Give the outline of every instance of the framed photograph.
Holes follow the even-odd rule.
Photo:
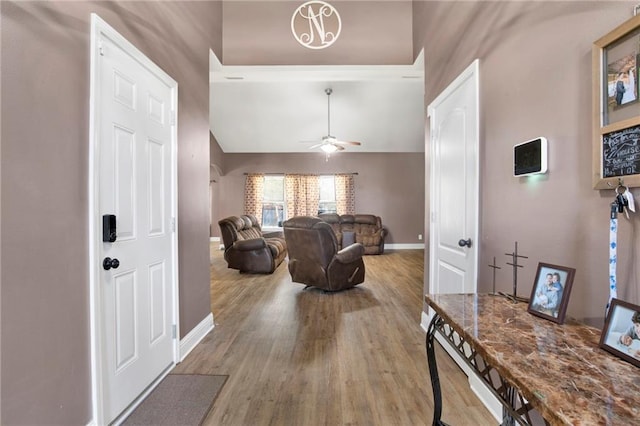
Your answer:
[[[640,63],[640,14],[625,22],[598,40],[594,42],[592,52],[593,97],[593,130],[592,159],[593,177],[592,182],[594,189],[607,189],[614,188],[624,180],[624,185],[628,187],[640,186],[640,108],[638,84],[638,74]]]
[[[564,322],[566,311],[575,273],[575,269],[562,266],[543,263],[539,263],[528,307],[528,312],[532,314],[560,324]]]
[[[606,319],[599,346],[603,349],[633,364],[640,368],[640,306],[613,298]]]
[[[628,54],[607,64],[607,116],[611,116],[613,112],[632,103],[637,101],[636,70],[637,72],[636,58],[638,54],[636,49],[629,47],[633,50]]]

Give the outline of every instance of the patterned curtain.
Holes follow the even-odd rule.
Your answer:
[[[355,191],[354,178],[353,174],[335,174],[336,207],[337,214],[341,215],[346,214],[355,214]]]
[[[258,223],[262,223],[262,212],[264,188],[264,174],[247,174],[245,183],[244,214],[250,214],[256,216]]]
[[[285,193],[286,200],[287,218],[292,218],[296,216],[317,216],[319,205],[319,179],[317,175],[285,175]]]

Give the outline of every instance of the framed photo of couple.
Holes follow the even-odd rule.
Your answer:
[[[565,315],[575,273],[575,269],[562,266],[544,263],[539,263],[528,307],[528,312],[532,314],[560,324],[564,322]]]
[[[640,367],[640,306],[614,298],[611,302],[601,337],[599,346],[603,349],[631,363],[637,367]]]
[[[593,43],[592,52],[592,109],[593,113],[592,182],[594,189],[607,189],[615,186],[623,176],[627,187],[640,186],[640,94],[638,80],[638,72],[640,68],[640,14],[623,23]]]

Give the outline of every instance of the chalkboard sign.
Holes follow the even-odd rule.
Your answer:
[[[611,177],[632,175],[640,173],[640,125],[621,130],[603,134],[603,147],[602,151],[603,159],[603,178]]]

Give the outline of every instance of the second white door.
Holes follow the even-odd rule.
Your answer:
[[[433,294],[444,293],[475,293],[477,288],[478,228],[478,165],[479,137],[478,60],[476,60],[441,93],[428,107],[431,133],[430,218],[430,279],[429,292]]]

